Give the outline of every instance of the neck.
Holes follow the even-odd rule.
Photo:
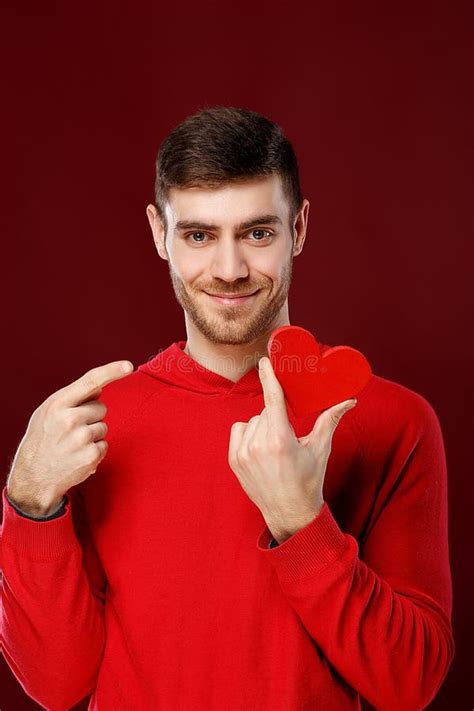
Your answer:
[[[187,339],[184,352],[204,367],[234,382],[238,380],[250,370],[256,366],[260,357],[268,355],[267,346],[271,334],[275,329],[285,325],[290,325],[287,309],[281,312],[270,328],[263,332],[253,342],[242,344],[226,344],[214,343],[207,338],[190,323],[186,322]]]

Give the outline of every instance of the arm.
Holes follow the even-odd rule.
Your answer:
[[[307,631],[343,679],[380,711],[402,708],[409,710],[424,708],[435,696],[446,675],[454,654],[454,643],[451,625],[452,596],[447,533],[447,477],[444,447],[439,422],[430,404],[420,397],[413,411],[408,412],[407,423],[390,452],[385,454],[385,472],[363,540],[360,544],[352,535],[343,532],[336,521],[327,502],[315,519],[270,551],[267,547],[271,534],[266,526],[259,539],[259,549],[276,571],[284,594],[301,619]]]
[[[7,663],[26,693],[41,705],[56,709],[69,709],[92,691],[95,686],[104,646],[104,607],[106,578],[89,535],[79,490],[73,487],[67,494],[64,514],[54,513],[46,520],[35,520],[18,512],[7,497],[6,486],[3,491],[3,524],[0,530],[0,566],[2,573],[0,592],[0,630],[1,650]]]

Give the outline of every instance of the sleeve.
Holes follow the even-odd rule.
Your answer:
[[[94,690],[105,643],[104,616],[106,577],[89,533],[80,489],[74,486],[67,492],[64,515],[52,515],[48,521],[37,521],[16,511],[7,498],[5,485],[3,492],[3,521],[0,530],[0,633],[1,651],[8,665],[27,695],[44,707],[52,709],[69,709]]]
[[[424,403],[417,426],[409,424],[390,456],[386,457],[386,468],[363,544],[341,530],[327,502],[315,519],[273,550],[267,548],[270,532],[267,526],[260,535],[256,546],[276,572],[282,590],[307,631],[342,678],[379,711],[423,709],[431,702],[445,678],[455,652],[451,623],[452,591],[448,546],[447,477],[444,445],[438,418],[428,401],[420,397]]]
[[[6,490],[5,494],[7,500],[12,507],[22,516],[29,519],[39,521],[48,521],[57,518],[65,513],[65,505],[67,501],[66,496],[64,496],[58,508],[52,513],[46,516],[33,516],[28,514],[18,507],[18,506],[10,497]]]

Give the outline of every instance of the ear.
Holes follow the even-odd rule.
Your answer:
[[[168,255],[166,250],[165,241],[166,236],[164,226],[155,206],[152,204],[148,204],[146,210],[146,212],[152,232],[155,245],[159,255],[164,260],[168,261]]]
[[[293,242],[293,256],[297,256],[302,251],[307,229],[308,217],[310,202],[306,199],[304,199],[295,219]]]

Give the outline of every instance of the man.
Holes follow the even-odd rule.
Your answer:
[[[452,597],[447,538],[447,480],[445,454],[439,421],[431,405],[418,393],[375,375],[358,395],[356,407],[344,417],[352,400],[300,419],[289,409],[266,352],[272,330],[289,323],[288,299],[293,257],[302,253],[310,203],[302,197],[294,151],[278,126],[254,111],[216,106],[189,117],[167,136],[158,153],[155,198],[146,211],[159,256],[167,261],[174,293],[184,311],[187,339],[175,342],[127,375],[118,362],[98,367],[49,397],[35,412],[14,460],[3,495],[2,560],[2,652],[27,694],[49,709],[67,709],[92,692],[89,710],[128,709],[191,711],[277,711],[358,709],[363,698],[378,709],[422,709],[432,700],[443,681],[454,655],[451,616]]]

